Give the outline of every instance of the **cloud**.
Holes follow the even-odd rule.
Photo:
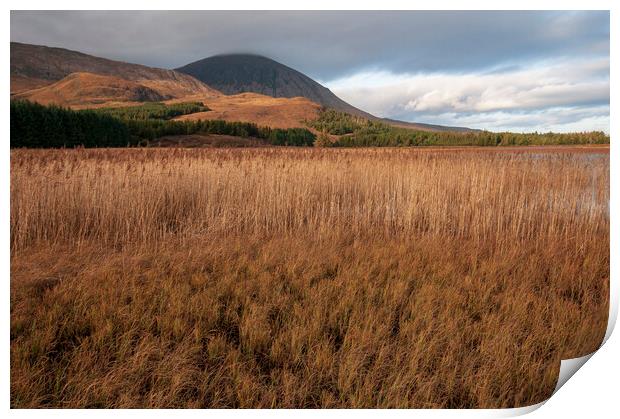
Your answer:
[[[481,69],[500,64],[512,64],[549,57],[584,55],[609,55],[609,12],[487,11],[273,11],[114,11],[12,11],[11,16],[11,40],[64,47],[107,57],[167,68],[175,68],[211,55],[235,52],[251,52],[266,55],[320,80],[330,80],[365,71],[380,70],[398,73],[421,71],[441,71],[454,72]]]
[[[609,133],[610,122],[609,109],[608,105],[574,108],[568,107],[550,108],[538,111],[498,111],[479,113],[457,113],[453,112],[438,114],[429,114],[417,119],[421,121],[433,124],[462,126],[473,127],[498,132],[508,131],[513,132],[568,132],[601,131]]]
[[[465,125],[486,129],[542,130],[552,126],[557,130],[561,123],[561,115],[579,116],[589,128],[595,126],[608,132],[608,123],[603,127],[600,110],[606,108],[607,120],[610,96],[609,79],[609,58],[598,58],[590,60],[575,59],[547,60],[532,64],[526,67],[515,67],[498,71],[469,72],[460,74],[438,73],[396,74],[385,72],[365,72],[327,83],[328,87],[338,95],[352,104],[380,116],[423,122]],[[581,109],[596,109],[598,113],[592,115],[572,112]],[[564,120],[566,126],[575,127],[574,120]],[[527,121],[537,121],[533,125]]]

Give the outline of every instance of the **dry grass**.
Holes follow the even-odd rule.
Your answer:
[[[10,91],[11,95],[18,94],[30,90],[39,88],[53,83],[53,81],[41,79],[22,76],[15,74],[11,74],[10,79]]]
[[[66,77],[49,85],[14,95],[14,99],[25,99],[45,105],[55,104],[60,106],[78,108],[100,107],[115,104],[122,106],[129,104],[135,104],[144,101],[161,101],[167,98],[155,90],[135,81],[127,80],[118,77],[81,72],[73,73]]]
[[[537,403],[550,395],[556,383],[560,359],[587,354],[600,344],[607,322],[609,282],[609,159],[605,153],[516,152],[377,149],[356,150],[268,149],[183,149],[12,151],[11,160],[11,405],[16,407],[514,407]]]
[[[274,128],[308,128],[306,121],[318,118],[320,105],[302,97],[288,98],[275,98],[255,93],[243,93],[235,95],[214,97],[207,97],[203,95],[191,96],[169,101],[167,103],[196,100],[203,102],[211,110],[207,112],[200,112],[176,117],[177,120],[225,120],[231,122],[237,121],[254,123],[260,126],[268,126]]]

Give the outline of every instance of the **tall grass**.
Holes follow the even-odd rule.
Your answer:
[[[125,150],[13,150],[11,156],[11,394],[12,406],[123,407],[513,407],[536,403],[552,394],[561,359],[587,354],[600,344],[607,322],[609,266],[609,160],[607,154],[543,151],[368,149],[245,149],[227,150],[129,149]]]

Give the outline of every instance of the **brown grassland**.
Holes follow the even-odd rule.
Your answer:
[[[537,403],[550,396],[556,384],[561,359],[585,355],[600,346],[607,324],[609,283],[609,157],[602,148],[586,152],[557,152],[539,147],[530,151],[483,149],[147,149],[11,150],[11,406],[18,407],[416,407],[420,408],[515,407]]]
[[[206,112],[198,112],[179,116],[173,119],[182,121],[187,120],[223,120],[231,122],[247,122],[254,123],[260,126],[268,126],[272,128],[308,128],[307,120],[314,120],[318,118],[321,106],[303,97],[287,98],[276,98],[259,94],[246,92],[237,95],[206,97],[204,95],[190,96],[168,101],[169,104],[190,101],[198,101],[206,105],[210,110]]]

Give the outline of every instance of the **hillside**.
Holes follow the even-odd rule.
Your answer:
[[[55,104],[67,107],[91,107],[95,105],[109,105],[116,102],[125,102],[134,103],[147,101],[151,102],[162,101],[170,98],[170,96],[164,96],[157,91],[137,82],[123,79],[116,77],[80,72],[82,73],[73,73],[58,81],[43,87],[15,94],[13,97],[19,99],[25,99],[45,105]]]
[[[209,107],[210,111],[194,113],[177,117],[176,120],[213,120],[217,119],[231,122],[236,121],[255,123],[260,126],[268,126],[274,128],[293,128],[306,127],[306,121],[317,119],[321,106],[303,97],[287,98],[276,98],[254,93],[243,93],[241,94],[205,99],[201,101]],[[174,100],[167,103],[173,103],[179,100]]]
[[[11,42],[10,51],[11,94],[22,92],[29,87],[41,87],[44,83],[51,84],[64,78],[73,73],[89,73],[120,78],[138,83],[157,92],[160,96],[171,97],[181,97],[192,94],[200,94],[206,96],[220,96],[218,92],[191,76],[172,70],[160,69],[101,58],[65,49]]]

